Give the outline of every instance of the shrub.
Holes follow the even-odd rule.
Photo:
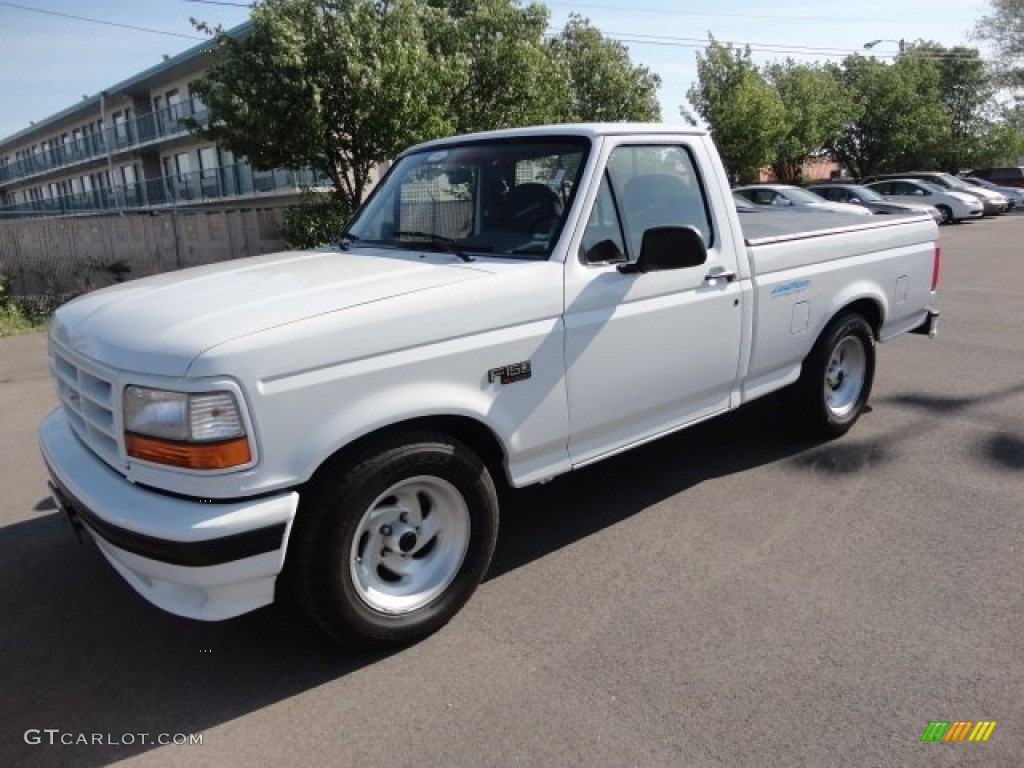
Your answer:
[[[336,239],[351,213],[346,203],[329,194],[305,192],[297,205],[285,210],[282,225],[282,235],[290,247],[302,249],[315,247],[329,243]]]

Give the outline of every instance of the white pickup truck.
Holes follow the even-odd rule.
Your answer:
[[[489,567],[498,529],[497,477],[516,487],[542,482],[776,392],[793,420],[825,438],[846,432],[865,408],[875,369],[875,343],[909,331],[933,334],[940,252],[936,224],[927,216],[860,218],[838,214],[738,213],[713,144],[704,132],[662,125],[609,124],[527,128],[452,138],[416,146],[402,154],[333,247],[257,257],[137,280],[83,296],[59,309],[50,327],[49,354],[60,406],[41,423],[40,439],[55,498],[76,529],[86,531],[115,569],[151,603],[180,616],[211,620],[236,616],[288,595],[329,634],[348,645],[394,645],[416,641],[444,625],[468,599]]]

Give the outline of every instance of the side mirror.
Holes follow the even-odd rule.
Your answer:
[[[679,269],[701,265],[707,261],[707,251],[703,238],[696,228],[689,226],[664,226],[650,228],[644,232],[640,254],[635,262],[619,265],[617,269],[622,274],[652,272]]]

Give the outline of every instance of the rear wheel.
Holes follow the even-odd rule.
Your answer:
[[[872,387],[875,365],[874,335],[871,327],[861,315],[849,311],[837,317],[825,330],[804,362],[799,379],[782,393],[782,402],[798,427],[815,436],[831,438],[845,434],[859,418],[865,407]]]
[[[288,577],[299,608],[335,639],[349,646],[386,647],[407,644],[422,639],[446,624],[470,597],[487,570],[495,545],[498,521],[497,497],[490,474],[478,457],[461,442],[437,432],[404,433],[370,443],[344,463],[326,464],[303,494],[289,555]]]

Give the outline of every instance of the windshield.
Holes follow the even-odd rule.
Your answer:
[[[856,185],[850,187],[851,191],[855,192],[857,197],[864,202],[885,202],[884,198],[874,190],[863,186]]]
[[[808,190],[797,188],[786,188],[783,194],[794,203],[818,203],[827,202],[824,198]]]
[[[506,257],[544,259],[549,256],[561,231],[589,149],[588,139],[573,137],[546,137],[535,140],[523,138],[467,143],[420,151],[402,157],[366,202],[344,234],[351,245],[368,244],[420,250],[426,247],[451,252],[467,260],[480,253]]]
[[[939,173],[934,176],[943,181],[947,187],[955,189],[970,189],[970,186],[962,180],[950,174],[944,173]]]

